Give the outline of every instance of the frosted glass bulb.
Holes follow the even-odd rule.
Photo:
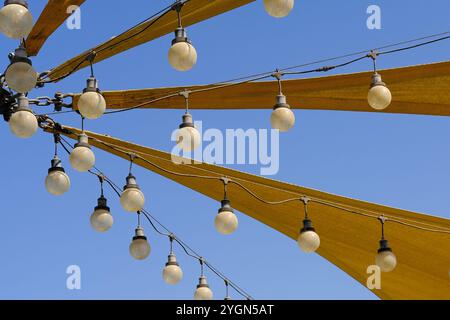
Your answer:
[[[306,253],[312,253],[316,251],[320,246],[320,238],[318,234],[314,231],[305,231],[300,234],[298,240],[298,244],[302,251]]]
[[[393,252],[389,251],[382,251],[377,254],[376,261],[376,265],[380,267],[381,271],[386,272],[390,272],[394,270],[397,264],[397,260],[396,257]]]
[[[264,6],[267,13],[273,17],[279,18],[286,17],[292,10],[294,6],[294,0],[264,0]]]
[[[106,102],[104,98],[99,92],[90,91],[82,94],[78,101],[78,109],[83,117],[93,120],[100,118],[104,114],[106,107]]]
[[[104,208],[97,208],[92,214],[90,218],[90,223],[93,229],[99,232],[105,232],[109,230],[112,226],[114,221],[113,217],[110,212],[110,211]]]
[[[238,227],[238,219],[236,215],[232,212],[230,211],[221,211],[223,212],[219,212],[215,219],[215,227],[218,232],[224,235],[229,235],[236,231]]]
[[[392,95],[390,91],[386,86],[382,85],[377,85],[372,87],[369,91],[368,96],[368,101],[370,106],[374,109],[379,110],[383,110],[389,106],[392,100]]]
[[[193,68],[197,61],[197,54],[196,50],[193,45],[185,41],[180,41],[182,42],[177,42],[173,44],[169,50],[168,57],[170,65],[175,69],[179,71],[187,71]]]
[[[203,277],[200,277],[199,285],[198,285],[196,290],[194,294],[194,300],[212,300],[213,298],[213,293],[209,287],[206,280],[206,277],[202,276]]]
[[[59,170],[50,171],[45,180],[45,186],[48,192],[53,195],[58,196],[59,196],[65,193],[70,189],[70,184],[71,186],[70,180],[68,176],[65,172]]]
[[[16,4],[9,4],[0,9],[0,31],[8,37],[11,38],[20,40],[27,37],[31,31],[33,27],[34,23],[33,18],[28,9],[22,5]]]
[[[35,134],[38,128],[38,123],[35,115],[29,110],[24,110],[19,109],[17,112],[13,113],[9,121],[10,131],[15,135],[20,138],[29,138]]]
[[[38,74],[30,63],[22,62],[18,61],[11,64],[7,69],[5,75],[5,80],[8,85],[8,87],[17,92],[22,93],[26,93],[30,91],[36,87],[38,76]]]
[[[142,191],[136,188],[129,188],[125,190],[124,190],[120,198],[120,202],[125,211],[130,212],[136,212],[142,210],[145,204],[145,197]]]
[[[76,170],[80,172],[86,172],[93,168],[95,164],[95,156],[93,152],[90,148],[82,146],[78,146],[71,152],[70,157],[69,159],[72,167]]]
[[[132,257],[138,260],[142,260],[146,259],[149,255],[151,250],[151,248],[144,234],[144,230],[140,227],[138,227],[135,232],[135,236],[132,241],[129,247],[129,251]]]
[[[277,129],[281,131],[282,132],[286,132],[288,131],[294,126],[295,122],[295,116],[291,109],[290,108],[280,107],[282,108],[277,108],[272,112],[271,117],[271,125],[273,129]]]
[[[194,127],[183,127],[178,130],[176,139],[178,147],[182,150],[186,152],[190,152],[197,149],[201,144],[201,137],[199,131]]]
[[[176,257],[172,254],[170,255],[169,256],[169,260],[164,269],[163,270],[163,279],[167,284],[172,285],[178,284],[182,279],[183,277],[183,272],[182,270],[176,261]]]

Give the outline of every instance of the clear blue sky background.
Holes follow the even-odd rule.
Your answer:
[[[2,152],[0,185],[2,198],[0,204],[0,298],[18,299],[188,299],[192,298],[199,271],[198,263],[178,252],[179,259],[185,273],[184,281],[176,287],[165,286],[160,275],[168,252],[168,241],[146,228],[153,251],[150,259],[138,263],[129,256],[128,249],[135,225],[135,216],[124,212],[111,192],[107,191],[115,221],[114,227],[106,234],[94,233],[89,224],[89,218],[98,196],[98,183],[92,175],[75,173],[64,158],[65,166],[72,180],[71,192],[59,199],[48,195],[43,184],[52,154],[52,136],[41,133],[29,140],[19,140],[10,134],[7,123],[0,124]],[[266,14],[260,1],[189,28],[189,33],[199,53],[198,65],[189,73],[177,73],[167,63],[167,53],[172,34],[95,65],[103,90],[169,86],[209,83],[371,48],[449,30],[448,17],[450,3],[445,0],[421,1],[345,1],[297,1],[295,9],[288,18],[277,20]],[[443,117],[368,114],[324,111],[297,111],[297,126],[281,138],[281,167],[277,179],[333,193],[434,215],[449,217],[450,171],[450,119]],[[292,240],[241,214],[239,231],[226,239],[215,232],[212,222],[219,206],[216,202],[140,168],[134,171],[148,199],[147,208],[236,282],[259,299],[376,299],[375,295],[319,256],[302,254]],[[34,62],[39,71],[46,70],[141,21],[169,3],[165,1],[115,1],[88,1],[82,8],[82,29],[71,31],[64,26],[50,39]],[[170,134],[180,121],[181,111],[159,110],[143,110],[106,117],[86,124],[88,129],[167,151],[171,150]],[[268,128],[270,111],[195,111],[195,118],[203,120],[205,128]],[[442,61],[449,59],[450,41],[411,51],[383,57],[378,64],[383,68]],[[122,186],[128,163],[96,150],[98,166]],[[62,82],[34,92],[30,96],[53,95],[55,91],[78,92],[84,87],[88,71],[84,70]],[[77,264],[82,268],[82,291],[66,290],[66,266]],[[366,28],[366,9],[372,3],[382,7],[382,30],[372,31]],[[0,36],[3,69],[7,66],[7,53],[15,48],[16,42]],[[212,289],[220,300],[224,294],[224,285],[208,272]],[[350,72],[370,70],[370,61],[363,61],[338,72]],[[37,18],[46,1],[30,1],[33,14]],[[64,124],[79,125],[77,117],[60,115],[58,119]],[[258,166],[233,166],[240,170],[257,173]]]

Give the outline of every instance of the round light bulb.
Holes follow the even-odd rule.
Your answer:
[[[383,110],[387,108],[390,104],[392,101],[392,95],[390,91],[386,86],[382,85],[377,85],[372,87],[369,91],[368,96],[368,102],[371,107],[376,110]]]
[[[125,190],[122,194],[120,198],[120,202],[125,211],[130,212],[134,212],[132,213],[139,211],[144,207],[145,201],[145,197],[142,191],[138,189],[134,188],[130,188]]]
[[[151,250],[151,248],[145,236],[142,228],[138,227],[136,230],[136,234],[131,243],[129,247],[129,251],[131,255],[131,256],[137,260],[143,260],[147,258],[150,254]]]
[[[180,149],[186,152],[190,152],[197,149],[200,145],[201,143],[201,139],[199,131],[194,127],[185,127],[180,129],[179,129],[177,133],[177,144]]]
[[[28,109],[19,109],[14,113],[13,113],[9,121],[10,131],[16,136],[20,138],[29,138],[35,134],[38,128],[38,122],[35,115]]]
[[[306,253],[312,253],[316,251],[320,246],[320,238],[318,234],[314,231],[305,231],[300,234],[298,240],[298,244],[302,251]]]
[[[34,23],[33,18],[29,11],[25,6],[18,4],[11,3],[4,6],[0,11],[0,31],[8,37],[11,38],[20,40],[27,37],[31,31],[33,27]]]
[[[107,203],[106,199],[102,195],[98,200],[98,206],[94,210],[90,218],[90,223],[93,229],[99,232],[105,232],[109,230],[112,226],[114,221],[113,216],[111,215],[109,207],[105,204]]]
[[[177,42],[172,45],[169,50],[168,57],[170,65],[175,69],[179,71],[187,71],[193,68],[197,61],[197,54],[196,50],[193,45],[185,41],[180,41],[182,42]]]
[[[104,98],[99,92],[86,92],[81,95],[78,101],[78,109],[83,117],[88,119],[93,120],[100,118],[104,113],[106,109],[106,102]]]
[[[292,10],[294,6],[294,0],[264,0],[264,6],[267,13],[273,17],[279,18],[286,17]]]
[[[376,265],[379,266],[382,272],[390,272],[394,270],[397,264],[397,260],[396,257],[393,252],[389,251],[382,251],[377,254],[376,259]]]
[[[238,219],[236,215],[231,211],[223,211],[219,212],[215,219],[215,227],[218,232],[224,235],[229,235],[235,232],[238,227]]]
[[[163,274],[162,275],[165,282],[170,285],[175,285],[179,283],[182,280],[183,276],[183,272],[176,260],[176,259],[175,255],[171,254],[169,258],[168,262],[163,270]]]
[[[30,91],[36,87],[38,76],[38,74],[35,70],[32,65],[26,62],[19,61],[11,64],[7,69],[5,75],[5,80],[9,88],[17,92],[22,93],[26,93]]]
[[[290,130],[295,124],[295,116],[289,105],[286,102],[286,97],[281,94],[277,96],[277,102],[271,115],[271,125],[273,129],[277,129],[282,132],[286,132]]]
[[[67,192],[70,188],[71,183],[69,178],[62,168],[51,168],[45,180],[45,186],[48,192],[53,195],[59,196]]]
[[[81,146],[79,146],[74,149],[71,153],[69,159],[72,167],[76,170],[80,172],[86,172],[93,168],[95,164],[95,156],[91,149],[87,147]]]
[[[200,276],[199,284],[194,294],[194,300],[212,300],[213,298],[213,293],[211,289],[209,287],[207,283],[206,277],[202,276],[201,278]]]

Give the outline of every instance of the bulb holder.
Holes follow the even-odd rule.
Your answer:
[[[78,136],[78,143],[76,143],[74,147],[76,148],[79,147],[85,147],[91,149],[90,145],[89,144],[89,139],[87,135],[83,133]]]
[[[110,208],[107,205],[107,200],[103,195],[98,198],[98,205],[93,209],[96,210],[105,210],[109,212],[110,212]]]
[[[304,219],[303,222],[304,227],[302,228],[300,232],[301,234],[306,232],[311,231],[315,232],[315,227],[314,229],[313,224],[311,220],[309,219]]]
[[[29,100],[24,94],[20,94],[18,98],[17,99],[17,107],[16,111],[27,111],[32,112],[31,108],[29,106]]]
[[[62,166],[62,161],[57,157],[59,156],[55,156],[51,161],[51,166],[48,170],[48,172],[49,174],[53,172],[59,171],[60,172],[65,172],[64,168]]]
[[[208,286],[207,280],[205,276],[201,276],[199,279],[199,284],[197,285],[197,289],[200,288],[209,288],[209,284]]]
[[[180,42],[185,42],[191,44],[192,44],[191,40],[187,37],[187,33],[185,29],[181,27],[180,27],[176,29],[174,33],[175,33],[175,37],[172,41],[172,45],[173,45]]]
[[[195,128],[193,121],[192,115],[187,112],[183,115],[182,120],[182,122],[179,127],[181,129],[187,127]]]
[[[218,211],[218,213],[225,212],[230,212],[234,213],[234,209],[232,208],[230,200],[226,199],[225,199],[221,201],[221,207]]]
[[[287,101],[286,96],[282,95],[278,95],[276,98],[276,102],[277,102],[273,109],[274,110],[281,108],[286,108],[290,109],[290,105],[286,103],[288,102]]]
[[[141,239],[143,240],[147,240],[147,238],[144,233],[144,231],[142,227],[137,227],[135,230],[135,235],[132,239],[133,241]]]
[[[382,78],[380,74],[376,73],[372,75],[372,80],[370,88],[372,88],[378,86],[385,86],[386,88],[386,84],[382,81]]]
[[[84,88],[83,93],[91,92],[95,92],[100,93],[102,92],[98,89],[98,80],[94,77],[89,77],[87,80],[87,85],[85,89]]]
[[[26,49],[22,43],[17,49],[15,49],[14,53],[10,53],[9,57],[10,61],[10,65],[11,65],[18,62],[22,62],[32,65],[32,63],[31,59],[28,58],[28,53],[27,55]]]
[[[28,3],[27,1],[23,0],[5,0],[4,2],[4,6],[10,5],[11,4],[15,4],[20,5],[28,9],[29,8]]]
[[[383,239],[381,240],[380,241],[380,248],[378,249],[378,253],[387,252],[392,252],[392,250],[389,246],[388,240]]]
[[[132,188],[140,190],[140,188],[138,184],[137,183],[135,176],[134,177],[131,173],[127,176],[126,180],[126,184],[123,188],[124,191]]]
[[[168,262],[164,265],[167,266],[179,266],[179,264],[176,259],[176,256],[173,254],[169,254],[168,258]]]

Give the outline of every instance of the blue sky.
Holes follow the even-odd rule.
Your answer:
[[[10,134],[7,123],[0,125],[2,152],[0,247],[2,261],[0,272],[0,299],[192,299],[199,272],[198,263],[176,251],[186,277],[180,285],[171,288],[163,283],[161,273],[168,251],[168,241],[145,227],[153,252],[146,262],[136,262],[129,256],[128,247],[136,222],[134,216],[123,211],[110,189],[106,192],[116,223],[107,234],[97,234],[89,227],[89,218],[98,197],[98,183],[92,175],[75,173],[64,156],[64,163],[72,181],[72,191],[60,198],[47,195],[43,183],[52,155],[52,136],[41,133],[29,140],[19,140]],[[444,0],[416,1],[301,1],[297,0],[294,11],[285,19],[274,19],[266,14],[260,1],[189,28],[188,32],[199,54],[198,65],[189,73],[173,71],[166,60],[172,34],[95,65],[95,70],[103,91],[209,83],[371,48],[449,30],[448,19],[450,3]],[[277,179],[333,193],[420,212],[449,217],[450,169],[450,119],[443,117],[371,114],[323,111],[296,111],[297,125],[292,131],[281,136],[280,155],[281,167]],[[227,239],[215,232],[213,223],[218,203],[145,170],[136,167],[135,172],[148,200],[146,208],[237,283],[258,299],[376,299],[375,295],[319,256],[302,254],[292,240],[241,214],[239,231]],[[126,29],[167,5],[169,1],[135,0],[130,8],[128,2],[98,0],[86,2],[82,9],[82,30],[69,30],[63,26],[49,40],[33,63],[39,71],[46,70]],[[179,124],[182,110],[140,110],[106,117],[86,124],[87,129],[167,151],[171,151],[170,133]],[[268,128],[270,110],[255,111],[194,111],[195,119],[201,119],[205,128]],[[449,60],[450,41],[381,58],[378,67],[385,68]],[[97,150],[97,165],[121,186],[127,173],[128,163]],[[56,91],[79,92],[84,86],[88,72],[86,68],[62,82],[31,93],[30,96],[53,95]],[[82,269],[82,291],[66,290],[66,268],[74,263]],[[382,30],[368,30],[366,9],[373,3],[382,8]],[[7,67],[7,53],[15,48],[16,42],[1,36],[0,46],[4,55],[2,68]],[[219,300],[225,295],[223,283],[208,272],[210,284]],[[369,60],[338,70],[342,73],[370,70]],[[56,118],[63,124],[80,125],[75,116],[61,115]],[[35,19],[46,1],[30,1]],[[232,168],[254,173],[260,172],[258,166],[240,166]]]

